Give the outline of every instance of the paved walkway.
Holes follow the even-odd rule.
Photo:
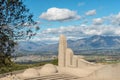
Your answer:
[[[55,74],[53,75],[43,76],[35,78],[27,79],[24,80],[79,80],[79,77],[73,75],[63,74]]]

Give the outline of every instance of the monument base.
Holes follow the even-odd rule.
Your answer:
[[[101,66],[87,67],[82,68],[68,67],[57,67],[58,71],[58,72],[64,74],[62,73],[67,74],[74,75],[80,77],[85,77],[93,73],[101,68],[105,67],[102,65]]]

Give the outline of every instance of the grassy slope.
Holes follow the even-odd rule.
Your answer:
[[[56,65],[58,64],[58,60],[56,59],[51,61],[46,62],[42,62],[33,64],[13,64],[9,66],[6,66],[0,67],[0,74],[14,71],[19,70],[21,70],[32,67],[38,67],[43,65],[49,63]]]
[[[49,63],[56,65],[58,65],[58,59],[56,59],[51,61],[45,62],[43,62],[31,64],[13,64],[9,66],[0,67],[0,74],[14,71],[19,70],[21,70],[32,67],[38,67],[43,65]],[[104,60],[109,57],[103,56],[85,56],[85,58],[84,59],[91,62],[91,61],[93,62],[100,63],[107,64],[111,63],[109,64],[119,63],[120,61],[120,59],[115,60],[117,59],[108,61]]]

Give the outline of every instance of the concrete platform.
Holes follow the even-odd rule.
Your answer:
[[[75,76],[67,74],[55,74],[53,75],[43,76],[35,78],[27,79],[24,80],[80,80],[80,77]]]

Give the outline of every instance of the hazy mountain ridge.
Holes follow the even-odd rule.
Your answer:
[[[120,47],[120,36],[106,36],[96,35],[91,37],[75,40],[68,40],[67,43],[68,41],[68,46],[74,50],[75,51],[83,50],[92,49],[119,49]],[[19,45],[19,51],[24,51],[22,52],[26,51],[30,52],[30,51],[34,52],[47,53],[56,53],[58,49],[58,43],[54,44],[46,44],[42,42],[38,41],[40,42],[20,42]]]
[[[111,48],[120,48],[120,36],[102,36],[97,35],[87,38],[77,40],[71,43],[68,41],[69,47],[73,47],[72,48],[76,47],[80,49],[81,48],[91,48],[89,49],[93,48],[92,49],[102,48],[106,49]]]

